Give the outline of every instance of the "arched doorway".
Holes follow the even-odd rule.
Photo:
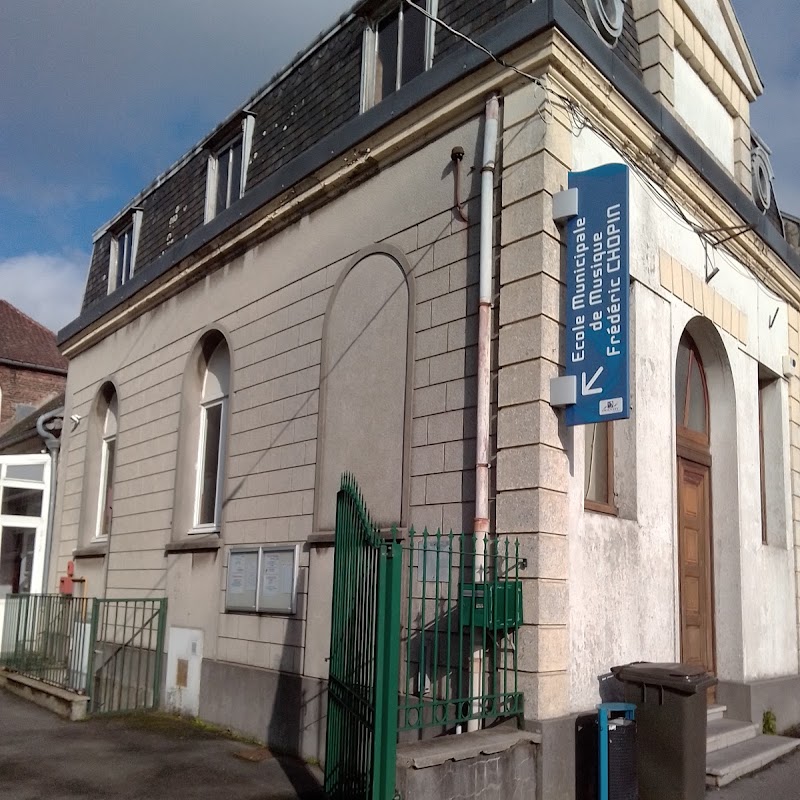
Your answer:
[[[693,338],[685,331],[680,340],[676,364],[676,416],[678,536],[681,661],[704,667],[709,673],[716,674],[715,651],[711,483],[711,448],[708,386],[702,360]]]

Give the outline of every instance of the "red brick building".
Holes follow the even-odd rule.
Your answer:
[[[26,416],[48,398],[64,391],[68,363],[58,351],[54,334],[6,301],[0,299],[0,433],[8,428],[14,421]]]

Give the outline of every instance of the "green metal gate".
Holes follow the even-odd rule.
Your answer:
[[[402,559],[401,548],[394,538],[386,541],[370,518],[354,478],[345,474],[337,498],[327,731],[325,790],[331,800],[390,800],[394,796],[398,709],[401,571]]]
[[[88,674],[90,710],[93,714],[156,709],[159,705],[167,602],[165,598],[147,599],[96,599],[93,612]]]

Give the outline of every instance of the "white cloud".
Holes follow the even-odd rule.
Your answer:
[[[0,260],[0,296],[51,330],[57,331],[78,315],[81,302],[89,259],[88,254],[79,251],[62,254],[30,253]]]

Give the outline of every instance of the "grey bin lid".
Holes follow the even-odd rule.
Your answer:
[[[634,662],[626,665],[611,667],[612,673],[621,681],[635,684],[661,687],[685,694],[694,694],[716,684],[716,677],[709,675],[703,667],[689,664],[675,663]]]

